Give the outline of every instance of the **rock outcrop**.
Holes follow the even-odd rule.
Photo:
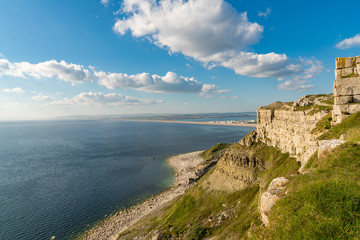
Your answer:
[[[265,226],[269,226],[270,223],[269,218],[269,214],[271,209],[276,202],[283,197],[285,188],[285,186],[289,181],[289,180],[283,177],[280,177],[273,179],[268,188],[268,190],[261,194],[259,206],[259,210],[261,215],[261,218]]]
[[[318,149],[318,142],[316,139],[317,135],[310,133],[316,127],[316,123],[326,115],[331,110],[315,110],[315,96],[311,103],[308,97],[303,97],[294,103],[283,103],[281,104],[278,102],[265,107],[260,107],[257,112],[257,141],[260,141],[270,146],[278,148],[283,152],[288,152],[292,157],[296,157],[302,164],[303,167],[308,160]],[[296,106],[304,107],[308,106],[308,108],[303,110],[298,110]]]
[[[357,57],[337,58],[336,59],[335,79],[334,86],[334,96],[333,119],[333,124],[341,123],[344,118],[348,115],[353,114],[360,111],[360,56]]]
[[[319,158],[320,158],[324,155],[330,152],[331,150],[344,143],[345,141],[337,139],[332,139],[334,140],[324,140],[319,142],[318,157]]]
[[[212,189],[216,190],[235,191],[240,190],[250,185],[255,184],[260,182],[257,175],[257,171],[266,169],[266,165],[265,160],[257,158],[254,153],[250,148],[243,146],[237,145],[228,150],[218,162],[214,171],[208,179],[209,184]]]

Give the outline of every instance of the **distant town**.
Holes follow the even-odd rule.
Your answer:
[[[224,123],[229,124],[246,124],[251,123],[255,124],[256,122],[256,120],[246,120],[248,121],[242,120],[228,120],[226,121],[207,121],[210,123],[215,123],[226,124]]]

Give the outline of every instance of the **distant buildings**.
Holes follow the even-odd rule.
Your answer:
[[[248,123],[254,123],[255,125],[256,121],[257,120],[227,120],[225,121],[209,121],[209,123],[215,123],[230,124],[238,124],[245,123],[243,124]]]

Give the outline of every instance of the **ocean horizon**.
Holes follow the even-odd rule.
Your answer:
[[[54,120],[52,121],[32,121],[0,122],[0,239],[50,239],[53,235],[58,239],[71,239],[93,224],[119,209],[129,207],[165,190],[171,186],[174,180],[173,171],[165,161],[168,157],[188,152],[207,149],[219,142],[236,142],[255,128],[248,127],[197,125],[176,123],[130,122],[111,120]]]

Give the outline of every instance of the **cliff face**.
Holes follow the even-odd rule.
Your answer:
[[[215,169],[212,175],[208,179],[208,184],[214,190],[225,190],[229,192],[239,190],[254,184],[259,183],[257,172],[266,169],[266,164],[265,160],[260,158],[254,154],[254,150],[243,146],[239,146],[235,145],[227,151],[222,157],[217,164]]]
[[[317,122],[323,118],[330,110],[326,110],[316,109],[319,103],[329,101],[330,96],[326,97],[322,96],[313,96],[313,98],[307,97],[303,97],[293,104],[287,103],[279,103],[270,105],[266,107],[260,107],[257,112],[257,118],[258,122],[257,127],[257,141],[260,141],[270,146],[278,148],[283,152],[288,152],[292,157],[296,157],[298,161],[301,161],[302,165],[305,165],[307,161],[318,149],[318,142],[316,139],[317,135],[311,133],[316,126]],[[300,102],[305,100],[306,99],[306,106],[295,106]],[[297,110],[297,108],[304,109],[302,110]],[[319,99],[327,99],[322,101]]]
[[[335,99],[333,114],[333,124],[341,123],[345,116],[356,113],[356,112],[360,111],[360,56],[356,57],[340,58],[336,58],[335,80],[334,85],[334,101]]]

